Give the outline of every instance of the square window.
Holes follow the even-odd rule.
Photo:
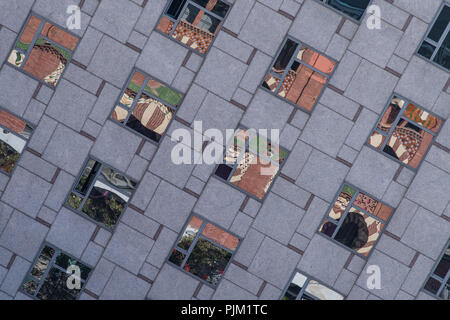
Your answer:
[[[287,287],[281,297],[281,300],[343,300],[344,296],[320,283],[320,282],[300,272],[296,271],[292,277]]]
[[[450,241],[445,247],[444,251],[441,256],[430,275],[426,281],[424,286],[424,290],[431,294],[444,300],[450,300]]]
[[[222,164],[218,165],[215,172],[216,176],[226,181],[233,186],[247,193],[258,200],[263,200],[269,190],[286,159],[288,155],[288,151],[267,140],[267,138],[258,134],[252,130],[238,129],[226,149]]]
[[[24,293],[36,299],[45,300],[74,300],[78,298],[92,270],[92,268],[82,263],[58,249],[50,245],[45,244],[36,260],[27,274],[21,289]]]
[[[360,21],[364,14],[371,0],[317,0],[339,12],[342,13],[356,21]]]
[[[71,191],[66,201],[66,206],[79,213],[84,214],[98,223],[110,229],[114,228],[126,207],[136,188],[137,183],[118,171],[94,159],[89,159],[86,164],[78,180]]]
[[[202,54],[206,54],[213,40],[220,28],[227,14],[230,9],[231,5],[224,1],[220,0],[170,0],[157,26],[157,30],[182,43],[188,47]]]
[[[8,62],[12,65],[26,72],[50,87],[56,87],[57,84],[70,60],[80,38],[32,13],[27,20],[25,26],[8,58]]]
[[[177,108],[181,103],[183,96],[182,94],[153,78],[140,71],[135,70],[124,88],[110,117],[126,128],[128,128],[150,140],[158,143],[167,129],[176,112]]]
[[[218,285],[223,274],[231,261],[233,255],[241,239],[216,226],[202,218],[192,215],[168,258],[169,262],[194,275],[206,283],[214,287]]]
[[[432,24],[418,50],[418,54],[438,65],[439,65],[450,71],[450,5],[444,2],[444,3],[435,20]]]
[[[317,101],[327,84],[336,66],[336,62],[315,50],[310,48],[296,40],[289,38],[284,42],[273,64],[266,75],[261,86],[274,94],[287,100],[299,108],[307,112],[311,112]]]
[[[392,208],[384,204],[380,201],[369,195],[348,184],[344,184],[341,188],[339,193],[335,201],[329,209],[319,228],[319,232],[331,238],[335,241],[347,247],[362,257],[367,257],[380,237],[383,230],[393,212]]]
[[[402,165],[407,166],[413,169],[417,169],[440,129],[443,121],[438,117],[409,101],[394,94],[368,139],[367,144],[372,147],[399,161]]]
[[[11,174],[25,148],[32,133],[33,129],[27,122],[0,108],[0,170],[9,175]]]

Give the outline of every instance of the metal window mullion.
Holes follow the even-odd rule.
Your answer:
[[[198,241],[198,240],[206,225],[206,222],[204,221],[203,220],[202,225],[199,229],[195,237],[187,251],[187,252],[180,266],[183,270],[184,268],[184,266]]]
[[[152,99],[156,100],[161,103],[167,106],[172,108],[173,109],[177,109],[176,107],[171,104],[170,104],[166,102],[160,98],[157,97],[153,94],[145,90],[145,86],[142,87],[144,87],[143,92],[144,94],[149,95]],[[165,85],[164,86],[170,89],[172,89]]]
[[[81,212],[84,205],[87,200],[88,199],[91,192],[95,184],[95,180],[96,181],[104,166],[105,165],[99,162],[100,163],[100,167],[98,171],[95,175],[93,180],[86,193],[86,195],[83,200],[81,204],[80,203],[79,211]]]
[[[407,118],[407,117],[402,115],[400,118],[412,124],[414,124],[418,126],[421,129],[434,136],[437,134],[437,133],[430,130],[426,128],[422,125],[418,123],[411,119]],[[424,111],[423,108],[422,111]]]
[[[436,47],[435,51],[438,47],[436,46],[438,46],[438,42],[435,41],[427,37],[422,41],[425,41]]]
[[[176,250],[185,255],[187,255],[187,251],[184,249],[178,246],[178,244],[176,244],[174,248],[174,250]],[[179,240],[178,242],[180,242]]]
[[[22,64],[22,66],[25,66],[26,63],[36,42],[46,22],[45,20],[41,19],[41,23],[37,31],[33,37],[33,39],[30,44],[28,49],[27,50],[25,58]],[[22,31],[22,33],[21,36],[23,33]],[[20,37],[19,40],[20,42]],[[24,30],[25,32],[25,29]]]
[[[277,86],[275,93],[278,94],[278,92],[286,77],[290,69],[292,64],[295,60],[295,58],[302,47],[302,44],[294,41],[295,40],[290,40],[292,41],[298,44],[296,45],[298,46],[293,54],[290,59],[288,65],[287,63],[286,70],[282,73],[284,74],[280,77],[280,81],[278,85]],[[287,39],[283,44],[283,48],[289,39]],[[275,58],[275,62],[282,50],[282,48],[276,59]]]
[[[305,291],[307,286],[309,283],[311,279],[308,276],[300,291],[296,298],[296,300],[300,300],[303,295]],[[294,276],[295,278],[295,275]]]
[[[220,22],[221,23],[224,18],[221,17],[217,15],[211,11],[194,2],[192,2],[188,0],[187,2],[192,5],[205,12],[206,13],[207,13],[219,20]]]
[[[223,250],[229,252],[227,253],[233,254],[234,251],[225,247],[224,246],[209,238],[201,234],[199,238],[203,239],[209,242]],[[224,232],[226,232],[225,230]]]
[[[442,45],[444,41],[447,36],[447,35],[450,31],[450,23],[448,23],[448,24],[437,44],[436,48],[433,54],[430,58],[431,61],[434,61],[434,59],[437,53]],[[434,24],[433,25],[434,27]]]
[[[349,211],[352,207],[357,195],[359,192],[359,190],[355,190],[355,194],[352,197],[352,198],[339,221],[335,230],[331,238],[334,239],[337,233],[340,229]],[[342,193],[342,188],[341,191]],[[339,195],[338,196],[339,198]],[[337,201],[337,198],[336,199]]]
[[[127,116],[124,121],[122,126],[126,126],[127,123],[131,115],[135,108],[137,103],[141,96],[144,89],[147,84],[148,80],[151,77],[147,76],[146,77],[143,84],[137,94],[131,106],[129,107]],[[128,83],[129,85],[130,81],[131,83],[132,77]],[[128,86],[127,87],[128,89]]]
[[[8,131],[10,133],[11,133],[22,140],[25,140],[26,143],[29,139],[28,139],[21,135],[15,132],[11,129],[10,129],[5,126],[0,124],[0,129],[2,129]]]
[[[173,27],[169,34],[169,37],[173,37],[173,34],[176,29],[176,28],[182,17],[187,7],[190,2],[191,1],[187,0],[182,9],[181,11],[180,9],[180,13],[178,17],[174,22],[174,23]]]
[[[384,224],[387,222],[378,217],[373,214],[370,213],[364,209],[363,209],[356,205],[352,204],[352,207],[355,206],[355,210],[356,209],[367,215]],[[374,199],[374,200],[380,202],[383,206],[384,204],[382,202]],[[371,196],[370,198],[372,198]]]
[[[242,151],[241,153],[236,160],[236,161],[233,166],[233,168],[229,175],[226,181],[231,183],[230,181],[238,167],[241,161],[245,156],[246,151],[248,146],[249,141],[250,141],[250,136],[248,140],[248,141],[243,141],[245,142],[243,148],[242,146]],[[234,145],[234,139],[236,136],[234,135],[232,140],[232,144],[230,145]],[[227,152],[229,147],[228,146],[225,152]],[[226,156],[226,153],[225,154]]]
[[[450,270],[448,270],[446,275],[442,282],[440,279],[436,279],[439,278],[435,276],[434,272],[436,269],[436,268],[442,260],[442,258],[441,258],[438,263],[434,269],[432,274],[431,274],[430,278],[433,278],[440,281],[441,283],[441,285],[436,294],[436,296],[440,296],[440,295],[446,286],[446,284],[450,277]],[[444,249],[444,255],[445,253],[446,249],[445,251]]]
[[[72,56],[73,52],[73,51],[61,45],[47,37],[41,34],[40,33],[40,37],[44,39],[46,41],[54,45],[59,48],[69,52]]]
[[[320,74],[328,79],[331,76],[321,71],[309,64],[302,60],[296,59],[296,58],[293,60],[301,64],[306,66],[307,67]],[[316,52],[318,53],[317,50]],[[320,53],[319,55],[321,55]]]

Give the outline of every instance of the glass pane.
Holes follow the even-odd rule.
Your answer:
[[[187,0],[172,0],[171,3],[166,12],[166,14],[175,19],[178,19],[178,17],[186,1]]]
[[[450,245],[446,250],[435,270],[434,269],[434,274],[435,274],[441,278],[445,278],[450,269]]]
[[[277,162],[281,164],[287,156],[288,152],[284,149],[275,144],[272,144],[267,138],[260,135],[258,135],[250,140],[249,145],[250,149],[266,157],[269,157],[272,161]]]
[[[219,164],[215,172],[215,175],[225,180],[228,180],[229,177],[233,169],[233,168],[224,164]]]
[[[332,61],[326,57],[320,54],[316,51],[312,49],[305,46],[302,46],[298,53],[296,57],[298,60],[303,61],[319,70],[324,73],[330,75],[333,71],[336,63]]]
[[[29,135],[23,133],[31,129],[24,120],[23,120],[4,110],[0,110],[0,124],[9,130],[23,136],[25,138],[29,138]]]
[[[106,165],[105,165],[102,170],[98,177],[98,181],[96,181],[96,185],[107,189],[111,189],[110,191],[115,193],[121,197],[124,201],[128,201],[134,192],[137,183],[121,173],[117,171]],[[114,187],[114,189],[105,187],[107,186],[101,186],[104,184],[111,186],[109,187]]]
[[[76,210],[78,210],[83,200],[82,198],[73,193],[71,193],[68,198],[66,204],[72,208]]]
[[[433,294],[437,294],[438,291],[441,285],[441,282],[431,277],[430,277],[425,285],[425,290],[426,290]]]
[[[101,163],[98,162],[94,160],[89,160],[85,168],[75,189],[77,191],[83,195],[86,195],[86,193],[94,179],[99,169],[100,169]]]
[[[433,61],[437,63],[447,69],[450,69],[450,32],[449,32],[446,37],[435,57]]]
[[[404,116],[418,124],[423,127],[433,132],[437,133],[443,121],[434,116],[422,109],[410,103],[405,109]]]
[[[280,76],[284,75],[283,74],[298,46],[298,44],[292,40],[288,39],[284,45],[277,58],[272,68],[272,72],[279,75]]]
[[[23,290],[27,293],[31,295],[34,295],[38,287],[38,283],[31,279],[32,278],[28,278],[24,281],[23,286]]]
[[[369,138],[368,143],[374,147],[380,150],[382,146],[386,139],[386,136],[382,134],[375,130],[375,132],[374,130]]]
[[[434,45],[432,45],[426,41],[424,41],[418,51],[419,54],[428,59],[432,59],[431,58],[436,48]]]
[[[112,118],[113,119],[121,123],[124,123],[128,115],[129,111],[120,106],[116,106],[111,116]]]
[[[217,227],[210,223],[207,223],[202,233],[202,235],[217,243],[230,250],[235,250],[240,240],[227,232]]]
[[[53,256],[55,252],[55,250],[47,246],[45,246],[41,252],[39,257],[32,269],[31,271],[31,275],[38,280],[40,280],[47,269]]]
[[[231,258],[231,253],[228,252],[218,247],[207,240],[200,238],[191,253],[184,267],[185,270],[197,276],[213,285],[217,285],[223,273]]]
[[[25,146],[26,142],[16,136],[10,132],[6,130],[0,130],[0,169],[9,174],[11,174]]]
[[[342,295],[330,289],[314,280],[310,280],[305,290],[308,293],[321,300],[343,300],[344,298]]]
[[[60,45],[72,51],[75,49],[78,42],[78,38],[59,28],[48,22],[46,22],[41,32],[42,35],[46,37]]]
[[[152,94],[157,97],[169,104],[175,107],[177,107],[181,102],[181,100],[183,95],[175,90],[168,87],[158,81],[153,79],[149,79],[145,88],[145,91]]]
[[[344,185],[328,215],[331,218],[335,220],[339,220],[342,216],[349,205],[350,203],[352,198],[356,191],[352,188],[346,185]]]
[[[177,246],[183,249],[188,250],[196,236],[203,222],[203,220],[202,220],[197,217],[192,217],[182,236],[180,241],[178,242]]]
[[[365,11],[367,7],[370,2],[370,0],[326,0],[326,3],[336,9],[340,11],[357,20],[360,20],[364,14]]]
[[[75,300],[77,296],[81,289],[69,289],[67,285],[67,281],[70,275],[60,270],[55,268],[51,268],[51,269],[38,293],[37,297],[42,300]]]
[[[330,237],[332,237],[337,227],[337,225],[332,222],[328,221],[330,220],[325,220],[322,224],[319,229],[320,232]]]
[[[448,24],[450,20],[450,7],[448,6],[444,6],[438,17],[432,27],[428,35],[428,39],[429,38],[436,42],[440,42],[439,41]]]
[[[389,105],[378,124],[377,128],[382,131],[387,133],[390,129],[394,123],[400,113],[402,109],[405,104],[405,101],[397,97],[393,97]]]
[[[16,46],[20,49],[24,51],[27,51],[29,47],[42,22],[42,20],[34,16],[31,16]]]
[[[300,292],[303,286],[307,279],[307,277],[302,274],[297,272],[288,287],[283,297],[282,296],[282,300],[295,300]]]
[[[442,290],[439,296],[443,299],[446,300],[450,300],[450,279],[449,279],[442,289]]]
[[[79,267],[80,269],[80,273],[81,277],[83,280],[87,280],[87,278],[91,270],[90,268],[67,255],[63,253],[59,253],[56,259],[55,263],[59,266],[65,270],[67,270],[71,265],[75,265]]]
[[[186,255],[174,249],[172,252],[172,253],[169,258],[169,261],[179,266],[181,266],[182,263]]]
[[[219,0],[220,1],[212,0],[191,0],[194,2],[200,5],[206,9],[214,13],[223,18],[226,14],[229,9],[229,5]]]

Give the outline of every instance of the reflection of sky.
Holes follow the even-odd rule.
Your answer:
[[[295,275],[293,281],[292,279],[292,283],[293,283],[299,286],[299,287],[303,287],[304,284],[307,278],[303,275],[299,273],[295,273],[297,274]]]
[[[105,184],[97,180],[94,185],[96,187],[98,187],[112,192],[121,198],[126,202],[128,202],[129,198],[128,196]]]
[[[307,292],[322,300],[343,300],[343,296],[332,290],[320,284],[316,281],[315,280],[311,280],[308,284],[306,291]]]
[[[26,142],[27,141],[23,140],[15,135],[11,133],[9,133],[5,134],[3,130],[0,127],[0,139],[9,145],[17,151],[17,152],[22,153],[23,150],[25,146]]]

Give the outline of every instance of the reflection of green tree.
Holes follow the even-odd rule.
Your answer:
[[[192,235],[184,234],[181,240],[178,244],[179,247],[183,249],[188,250],[193,241],[195,237],[195,234]]]
[[[111,192],[97,187],[94,187],[91,192],[82,209],[83,212],[93,219],[102,223],[109,227],[113,227],[117,222],[118,219],[124,208],[125,202]]]
[[[56,260],[56,264],[65,270],[67,270],[68,267],[72,265],[76,265],[80,268],[81,278],[84,280],[86,280],[91,270],[90,268],[63,253],[61,253],[57,256]]]
[[[74,209],[78,209],[80,206],[82,202],[82,198],[72,193],[69,197],[67,201],[67,205],[68,205]]]
[[[1,168],[8,173],[11,173],[14,167],[20,156],[20,153],[18,152],[9,145],[3,141],[0,140],[0,168]]]
[[[204,239],[200,238],[191,253],[185,265],[185,269],[212,284],[216,285],[231,257],[231,254],[225,250]]]

